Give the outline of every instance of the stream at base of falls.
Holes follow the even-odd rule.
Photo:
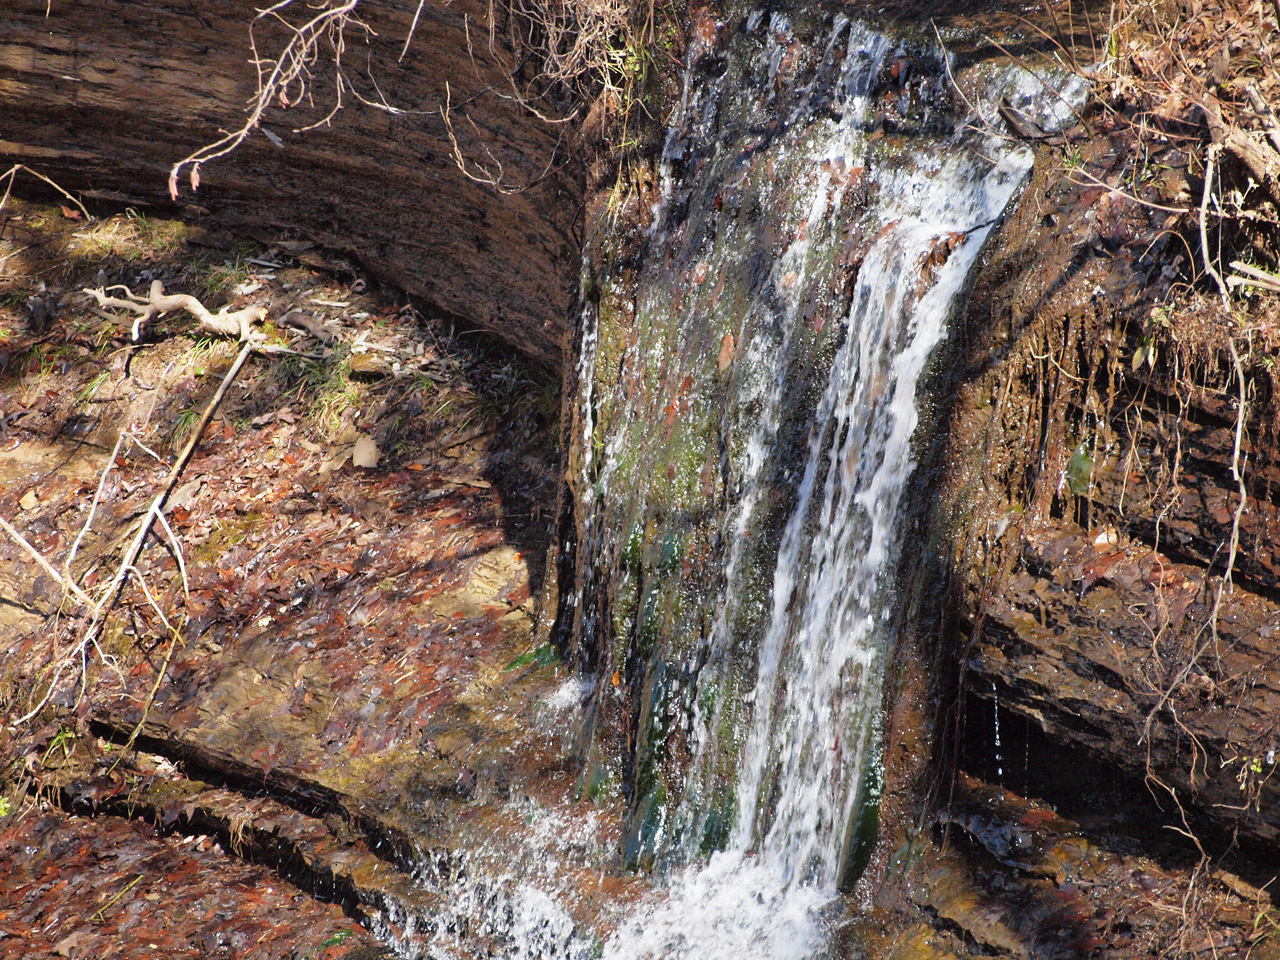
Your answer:
[[[621,852],[629,866],[657,879],[650,892],[585,935],[556,906],[555,882],[526,864],[504,885],[466,885],[457,910],[483,914],[490,930],[507,924],[498,956],[800,958],[829,955],[830,931],[875,843],[886,659],[903,615],[896,579],[913,529],[908,497],[924,426],[917,400],[984,243],[1031,170],[1032,151],[999,132],[998,102],[1045,130],[1068,123],[1082,82],[1049,84],[1008,61],[968,66],[962,78],[932,32],[892,36],[842,16],[754,12],[733,16],[694,42],[680,102],[671,120],[651,206],[641,212],[640,254],[623,258],[603,225],[588,246],[571,470],[578,575],[567,632],[588,684],[582,699],[587,789],[619,790],[627,805]],[[438,936],[427,955],[452,953]],[[571,810],[557,828],[573,831]]]

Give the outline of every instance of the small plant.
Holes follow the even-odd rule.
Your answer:
[[[100,371],[77,396],[76,401],[76,405],[82,405],[88,403],[93,398],[104,383],[109,379],[109,375],[107,371]]]
[[[1280,921],[1276,917],[1271,907],[1262,907],[1255,917],[1252,932],[1250,936],[1250,943],[1255,945],[1275,937],[1280,933]]]
[[[359,406],[362,395],[361,386],[351,378],[351,359],[349,353],[336,362],[310,363],[301,389],[312,394],[312,412],[321,430],[328,435],[334,436],[342,429],[344,414],[349,410]]]
[[[1238,755],[1223,759],[1220,763],[1220,768],[1226,768],[1239,763],[1239,768],[1235,773],[1238,789],[1245,795],[1245,808],[1252,807],[1258,809],[1263,785],[1269,779],[1275,768],[1276,755],[1274,749],[1264,754],[1252,755],[1248,754]]]
[[[211,267],[197,282],[204,299],[215,299],[225,296],[237,287],[250,281],[252,270],[242,257],[238,256],[233,260],[226,260],[220,265]]]
[[[200,410],[193,406],[181,411],[175,420],[171,442],[171,447],[176,450],[182,447],[189,437],[201,415]]]
[[[515,657],[505,668],[506,672],[530,665],[543,666],[556,663],[559,659],[559,653],[552,644],[545,644]]]
[[[1158,350],[1154,335],[1146,332],[1140,339],[1132,361],[1131,369],[1136,372],[1144,363],[1154,370]]]
[[[351,935],[351,931],[343,929],[322,941],[321,948],[327,948],[340,945],[346,941]]]
[[[64,726],[60,728],[58,732],[50,743],[41,761],[42,766],[47,764],[50,757],[56,752],[60,750],[64,761],[70,757],[71,750],[76,738],[75,731]]]
[[[207,335],[202,335],[196,338],[186,357],[187,362],[196,376],[204,376],[217,358],[226,352],[226,344]]]

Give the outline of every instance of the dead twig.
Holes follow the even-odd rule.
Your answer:
[[[180,639],[180,633],[170,623],[146,586],[145,580],[136,568],[131,568],[150,604],[160,617],[162,622],[171,635],[168,650],[142,708],[141,714],[128,739],[110,768],[108,774],[112,772],[133,746],[144,727],[155,698],[164,679]]]
[[[1167,705],[1180,685],[1186,681],[1203,655],[1219,642],[1218,623],[1225,591],[1232,583],[1233,571],[1238,552],[1241,519],[1247,503],[1247,491],[1241,466],[1243,434],[1247,408],[1247,387],[1242,362],[1234,341],[1234,331],[1228,329],[1227,343],[1238,388],[1238,405],[1234,430],[1231,475],[1236,484],[1239,498],[1233,516],[1225,570],[1216,587],[1213,604],[1208,619],[1197,635],[1197,641],[1207,631],[1209,636],[1200,643],[1174,676],[1147,717],[1142,738],[1149,740],[1150,728],[1155,716]],[[1207,227],[1207,215],[1220,143],[1209,145],[1206,158],[1205,180],[1199,214],[1199,230],[1205,270],[1216,282],[1223,307],[1230,321],[1231,309],[1228,289],[1210,254]]]
[[[24,171],[51,186],[75,205],[89,222],[94,219],[88,212],[79,199],[74,196],[50,178],[21,163],[12,166],[0,176],[0,180],[8,180],[3,195],[0,199],[0,210],[4,207],[10,196],[17,173]]]
[[[1280,292],[1280,276],[1272,274],[1238,260],[1231,262],[1230,267],[1238,273],[1226,279],[1229,287],[1246,286],[1268,290],[1274,292]]]
[[[206,407],[181,454],[171,469],[161,492],[155,499],[143,519],[136,536],[117,573],[115,580],[122,584],[126,571],[134,565],[152,525],[164,509],[166,503],[183,471],[190,460],[205,430],[220,406],[229,388],[254,348],[254,343],[245,342],[231,367],[225,375],[217,391]]]
[[[1278,123],[1274,113],[1259,91],[1255,83],[1250,83],[1245,90],[1252,108],[1264,125],[1269,139],[1276,151],[1280,153],[1280,123]]]
[[[275,103],[285,109],[306,99],[320,44],[327,39],[333,53],[335,71],[336,103],[323,119],[302,129],[308,129],[327,123],[340,108],[346,82],[341,66],[341,55],[345,46],[344,32],[361,0],[352,0],[322,7],[299,25],[288,23],[282,12],[294,5],[294,0],[281,0],[258,12],[250,26],[250,46],[253,54],[252,61],[257,70],[257,88],[244,123],[219,139],[196,150],[173,165],[169,178],[169,193],[174,200],[178,198],[180,176],[185,168],[190,168],[189,180],[193,193],[199,189],[201,166],[205,163],[226,156],[242,144],[260,124],[268,108]],[[260,55],[254,32],[257,25],[264,19],[283,24],[291,36],[275,58]]]
[[[89,646],[93,647],[105,663],[108,658],[98,645],[98,636],[130,573],[142,579],[135,565],[154,524],[159,521],[176,543],[176,539],[163,516],[164,507],[208,425],[219,408],[230,386],[257,345],[253,339],[244,340],[241,350],[205,409],[182,452],[171,469],[162,488],[145,513],[133,538],[115,573],[95,602],[69,578],[65,578],[1,517],[0,525],[24,547],[50,575],[89,609],[90,619],[79,641],[58,659],[49,688],[37,704],[15,722],[21,724],[36,716],[49,701],[69,663],[78,658],[82,664],[82,683]],[[172,636],[177,635],[144,585],[144,591]],[[117,446],[107,470],[114,464]],[[98,492],[105,483],[105,470]],[[185,571],[180,561],[185,587]]]
[[[42,569],[48,575],[65,591],[71,594],[82,603],[89,604],[89,598],[70,578],[65,578],[12,526],[0,515],[0,527],[20,546],[33,558]]]

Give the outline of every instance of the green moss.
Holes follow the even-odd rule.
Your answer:
[[[514,658],[504,669],[508,671],[531,665],[538,666],[545,666],[559,662],[560,657],[557,649],[551,644],[543,644]]]
[[[258,511],[251,511],[239,519],[219,521],[210,532],[208,536],[193,552],[193,559],[198,562],[215,563],[231,548],[243,542],[262,522],[262,514]]]
[[[660,634],[660,630],[663,617],[663,600],[659,581],[650,581],[645,589],[635,627],[636,648],[640,656],[646,657],[655,650]]]
[[[579,798],[590,803],[596,803],[616,797],[618,787],[616,779],[607,766],[598,762],[589,765],[585,768],[579,782],[578,793]]]
[[[669,574],[678,570],[683,556],[683,538],[679,533],[669,532],[663,539],[659,548],[658,567],[659,571],[665,574]]]
[[[879,830],[880,801],[883,789],[883,767],[881,750],[875,746],[869,753],[862,772],[862,794],[855,819],[847,852],[841,868],[839,885],[842,890],[851,890],[868,865],[874,850]],[[879,744],[880,738],[874,735],[872,743]]]
[[[641,561],[644,538],[642,524],[638,519],[632,522],[626,539],[622,557],[625,568],[629,571],[638,570]]]
[[[737,814],[736,792],[729,790],[723,797],[718,799],[707,813],[703,826],[703,832],[699,847],[699,855],[705,857],[716,851],[724,849],[728,842]]]
[[[634,822],[638,824],[624,842],[624,860],[626,869],[648,871],[652,869],[655,863],[658,845],[668,815],[668,797],[666,788],[661,780],[655,780],[637,803]]]

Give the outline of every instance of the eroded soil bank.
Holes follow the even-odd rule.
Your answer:
[[[150,941],[172,956],[371,956],[370,924],[384,943],[467,937],[476,950],[487,935],[467,931],[487,903],[510,897],[523,867],[590,873],[592,884],[566,882],[565,914],[595,915],[592,898],[616,900],[608,794],[578,799],[575,771],[566,759],[580,687],[532,632],[555,486],[557,383],[491,342],[464,339],[363,277],[332,273],[307,245],[246,245],[131,210],[89,223],[51,206],[10,201],[4,212],[3,450],[0,454],[0,511],[50,566],[47,572],[12,535],[0,545],[3,563],[4,855],[0,951],[23,957],[49,948],[66,957],[133,956]],[[230,388],[168,503],[168,531],[158,527],[91,645],[83,646],[88,611],[54,581],[70,576],[95,598],[108,587],[125,544],[231,364],[236,347],[199,332],[185,315],[166,316],[133,345],[129,318],[98,310],[80,288],[118,283],[139,291],[155,280],[218,304],[268,303],[267,344],[295,352],[256,354]],[[492,876],[483,891],[468,882],[471,871]]]
[[[258,120],[235,150],[193,170],[187,166],[172,187],[187,217],[210,219],[266,241],[308,239],[359,263],[364,274],[388,282],[430,304],[432,313],[493,332],[548,367],[557,366],[571,308],[577,256],[576,219],[580,176],[567,142],[573,127],[544,121],[564,104],[539,100],[542,118],[512,102],[510,73],[521,61],[510,40],[519,29],[502,5],[391,0],[326,9],[284,3],[268,14],[241,0],[180,0],[115,7],[93,2],[10,1],[5,4],[0,61],[0,163],[26,163],[86,196],[146,210],[171,208],[169,178],[173,164],[236,131],[273,67],[298,68],[296,78],[267,98]],[[309,25],[316,49],[296,47]]]

